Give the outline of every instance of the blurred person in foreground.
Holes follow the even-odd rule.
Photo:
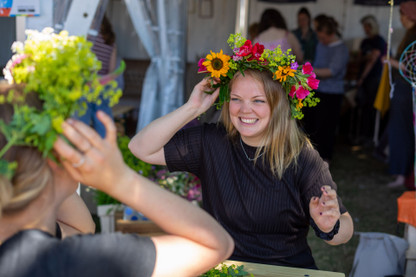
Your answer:
[[[0,228],[2,241],[0,247],[0,276],[22,277],[27,276],[41,277],[56,276],[187,276],[196,276],[205,272],[229,256],[234,248],[233,240],[217,222],[199,207],[163,189],[130,169],[124,162],[121,154],[117,147],[116,128],[110,117],[101,111],[96,115],[106,128],[105,139],[83,122],[67,119],[80,109],[79,98],[84,97],[92,102],[97,102],[103,86],[97,73],[99,64],[84,37],[70,36],[64,31],[56,35],[50,27],[40,33],[36,31],[27,31],[28,39],[23,43],[17,43],[13,48],[16,53],[8,63],[5,69],[8,84],[0,83]],[[76,235],[60,239],[57,235],[56,222],[60,222],[60,210],[75,192],[79,182],[91,186],[108,194],[142,213],[161,227],[167,235],[155,237],[141,237],[137,235],[116,233]],[[119,95],[117,91],[108,88],[103,95],[113,103]]]

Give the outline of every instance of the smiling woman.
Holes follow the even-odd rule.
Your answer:
[[[297,267],[316,268],[306,237],[310,226],[314,228],[317,236],[334,245],[348,242],[352,235],[353,227],[351,218],[336,192],[336,186],[326,165],[313,148],[308,139],[298,127],[296,119],[303,116],[300,104],[313,106],[317,102],[311,91],[317,85],[311,64],[297,65],[294,56],[284,54],[280,49],[266,50],[259,43],[252,46],[251,42],[238,35],[231,35],[228,41],[235,55],[228,62],[229,68],[225,75],[213,78],[214,70],[208,67],[199,69],[211,75],[195,86],[188,102],[178,109],[148,125],[133,138],[129,145],[133,153],[142,160],[150,163],[167,165],[170,171],[189,171],[200,178],[202,186],[203,206],[235,239],[235,249],[231,259],[236,260]],[[218,124],[207,124],[178,131],[190,121],[206,111],[219,95],[222,107],[221,120]],[[207,66],[212,59],[213,52],[204,59],[202,65]]]

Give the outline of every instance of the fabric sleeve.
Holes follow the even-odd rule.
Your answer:
[[[59,274],[55,276],[112,276],[116,277],[124,276],[128,277],[141,276],[151,276],[154,270],[156,255],[156,250],[152,240],[148,237],[141,237],[135,234],[131,234],[111,233],[112,234],[84,235],[73,236],[64,240],[60,247],[56,251],[55,256],[63,258],[56,263],[49,263],[50,271],[57,273],[63,273],[63,275]]]
[[[202,144],[201,137],[202,139],[203,126],[196,126],[198,127],[193,127],[182,130],[175,134],[173,138],[164,146],[164,150],[166,163],[169,171],[186,171],[194,174],[198,176],[200,171],[201,165]]]
[[[299,164],[300,172],[299,177],[299,181],[301,185],[302,191],[302,198],[303,204],[309,215],[309,205],[311,198],[315,196],[320,197],[322,193],[321,188],[322,186],[327,185],[336,190],[337,190],[337,185],[333,180],[327,164],[320,157],[318,152],[314,149],[310,149],[306,148],[301,154]],[[340,197],[337,192],[337,197],[341,214],[342,214],[348,211],[344,206]]]

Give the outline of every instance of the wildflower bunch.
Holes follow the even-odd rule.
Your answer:
[[[86,103],[81,98],[89,102],[100,103],[100,95],[110,100],[110,105],[114,105],[121,95],[121,90],[117,88],[116,82],[107,78],[104,83],[97,73],[102,64],[91,50],[92,43],[80,36],[69,36],[66,30],[56,34],[52,28],[46,28],[41,32],[30,30],[26,31],[27,39],[23,42],[15,42],[12,46],[13,55],[3,71],[6,80],[11,84],[23,84],[25,94],[18,97],[12,91],[7,95],[0,95],[0,104],[9,103],[13,105],[14,115],[10,122],[6,123],[0,119],[0,132],[5,136],[7,143],[0,151],[0,174],[10,179],[13,175],[17,165],[1,159],[11,146],[15,145],[36,147],[45,156],[52,157],[53,144],[62,131],[61,126],[62,122],[77,112],[82,115],[86,108]],[[43,105],[40,109],[25,104],[25,96],[29,93],[35,93]]]

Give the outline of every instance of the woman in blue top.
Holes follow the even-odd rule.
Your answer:
[[[319,42],[317,46],[314,65],[314,71],[320,80],[319,88],[316,95],[320,100],[319,106],[306,112],[304,125],[306,130],[322,158],[328,162],[332,159],[336,128],[339,120],[340,111],[344,93],[344,77],[346,73],[349,54],[348,48],[338,35],[338,24],[332,17],[324,16],[319,21],[316,27],[316,31]]]

